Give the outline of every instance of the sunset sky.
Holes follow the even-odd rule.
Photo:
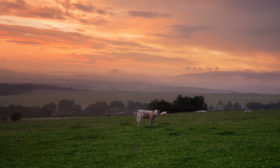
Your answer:
[[[47,73],[66,72],[74,72],[90,74],[100,74],[118,71],[130,74],[165,75],[176,75],[192,73],[204,73],[216,71],[237,72],[275,72],[280,71],[280,0],[214,0],[208,1],[186,0],[89,0],[0,0],[0,68],[19,71]]]

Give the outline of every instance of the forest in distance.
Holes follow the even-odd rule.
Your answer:
[[[233,104],[229,101],[225,106],[221,100],[215,107],[212,106],[208,107],[205,101],[203,96],[199,96],[191,97],[179,95],[173,102],[169,102],[165,100],[161,100],[155,99],[148,103],[143,103],[135,101],[130,101],[126,102],[126,104],[121,101],[117,100],[113,101],[109,104],[105,101],[93,103],[89,105],[83,109],[80,105],[76,103],[72,100],[63,100],[59,101],[58,106],[54,103],[45,104],[44,106],[30,106],[30,107],[19,105],[12,105],[4,107],[0,106],[0,116],[3,121],[7,121],[10,117],[11,120],[18,120],[22,118],[30,118],[53,117],[67,117],[90,116],[95,116],[128,115],[134,115],[138,109],[148,109],[152,110],[156,109],[160,111],[160,112],[165,111],[169,113],[194,112],[202,110],[215,111],[238,111],[246,109],[255,110],[275,110],[280,109],[280,102],[276,103],[263,104],[258,102],[249,102],[243,107],[237,103],[237,102]]]
[[[113,92],[108,94],[108,92],[95,92],[84,90],[75,89],[71,87],[68,88],[49,85],[37,84],[16,84],[4,83],[0,85],[0,98],[4,101],[11,101],[5,105],[0,105],[0,116],[5,120],[10,117],[15,113],[25,118],[63,116],[99,116],[122,115],[132,115],[138,109],[156,109],[170,113],[187,112],[192,112],[200,110],[214,111],[233,110],[242,110],[246,109],[261,110],[265,109],[269,110],[274,109],[280,109],[280,102],[276,101],[264,102],[252,99],[241,103],[237,99],[244,97],[227,94],[221,95],[215,98],[214,96],[210,97],[210,100],[217,99],[215,103],[208,103],[209,97],[210,96],[196,93],[190,94],[173,94],[173,98],[166,94],[162,93],[156,96],[149,96],[155,93],[144,92],[140,93],[126,92]],[[18,104],[20,101],[19,97],[34,104]],[[46,102],[43,104],[37,105],[35,101]],[[226,96],[235,97],[235,99],[227,99]],[[144,96],[143,99],[139,100],[139,96]],[[31,96],[35,96],[37,93],[39,97],[28,97]],[[61,100],[56,100],[58,99],[61,95]],[[47,98],[48,94],[52,96]],[[85,101],[88,101],[85,106]],[[98,99],[92,99],[92,97],[96,98]],[[109,96],[112,100],[108,99]],[[67,96],[62,97],[67,94]]]

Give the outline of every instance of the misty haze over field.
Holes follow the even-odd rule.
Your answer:
[[[232,72],[216,71],[204,73],[199,73],[185,74],[173,76],[162,76],[158,77],[125,73],[119,70],[113,70],[103,75],[92,75],[79,73],[73,74],[58,72],[54,75],[50,75],[42,74],[17,72],[2,69],[0,75],[0,83],[28,83],[51,84],[60,86],[71,87],[71,86],[78,89],[101,90],[112,90],[135,91],[155,91],[178,92],[209,93],[245,92],[280,94],[280,72],[274,72],[258,73],[249,71],[245,72]]]

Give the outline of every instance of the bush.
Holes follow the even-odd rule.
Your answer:
[[[103,115],[107,110],[109,107],[107,103],[103,101],[104,102],[96,102],[95,104],[91,104],[85,108],[85,114],[90,115]]]
[[[15,122],[20,120],[22,117],[21,113],[15,112],[11,114],[10,119]]]
[[[8,117],[1,117],[1,120],[5,122],[8,121]]]
[[[264,105],[262,103],[256,102],[250,102],[245,105],[247,109],[259,110],[264,109]]]
[[[116,101],[112,101],[110,104],[110,108],[123,109],[125,109],[125,106],[123,102],[121,101],[120,101],[114,100]]]
[[[156,100],[152,100],[149,105],[149,109],[153,110],[156,109],[160,111],[172,111],[172,103],[168,102],[164,100],[160,100],[154,99]]]
[[[61,100],[58,105],[58,115],[67,116],[76,115],[80,115],[82,111],[82,109],[80,105],[78,104],[74,104],[76,103],[72,100]]]
[[[48,115],[49,117],[51,114],[55,114],[56,112],[57,107],[56,104],[52,103],[50,103],[45,105],[41,108],[41,112]]]

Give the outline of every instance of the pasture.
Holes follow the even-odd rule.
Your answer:
[[[255,111],[248,113],[233,111],[225,112],[210,112],[205,114],[187,113],[170,114],[164,117],[159,117],[155,119],[153,126],[149,126],[148,121],[144,121],[139,129],[137,128],[135,116],[115,117],[69,118],[27,119],[15,123],[9,122],[0,122],[0,167],[18,167],[45,168],[58,167],[62,168],[91,167],[133,167],[137,168],[142,167],[232,167],[280,167],[280,111]]]
[[[37,91],[27,92],[22,94],[16,95],[4,96],[0,96],[0,106],[7,106],[11,104],[15,105],[34,106],[42,106],[48,103],[52,102],[57,104],[61,99],[73,100],[77,103],[85,107],[89,105],[98,101],[105,101],[109,103],[112,101],[117,100],[123,101],[124,103],[129,100],[138,101],[142,102],[147,103],[155,99],[164,99],[168,101],[173,101],[180,93],[184,96],[190,96],[192,97],[200,95],[204,96],[205,100],[208,105],[216,106],[217,103],[221,100],[223,100],[224,104],[228,103],[230,101],[233,103],[237,102],[244,106],[248,102],[259,102],[264,103],[279,102],[280,98],[280,94],[266,94],[244,93],[200,93],[202,94],[194,93],[156,92],[125,91],[101,91],[85,90],[65,91],[43,90],[35,90]]]

